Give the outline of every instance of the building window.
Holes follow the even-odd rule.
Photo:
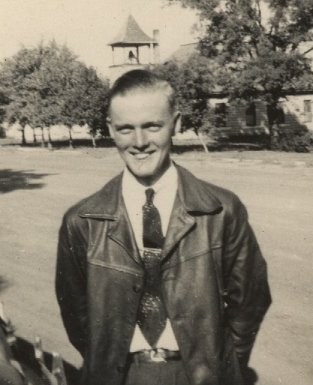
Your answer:
[[[277,124],[284,124],[285,122],[285,114],[281,103],[278,103],[275,107],[269,106],[267,107],[267,111],[269,122],[270,125]]]
[[[250,103],[248,107],[247,107],[245,112],[246,116],[246,126],[256,126],[256,108],[255,103]]]
[[[304,116],[304,122],[312,122],[312,111],[311,100],[304,100],[303,108]]]
[[[226,103],[216,103],[215,106],[215,126],[218,127],[226,127],[227,125],[227,108]]]

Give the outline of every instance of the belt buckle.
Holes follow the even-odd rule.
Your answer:
[[[164,357],[160,356],[157,355],[163,352],[163,350],[159,349],[153,349],[149,351],[149,355],[152,362],[166,362],[166,359]]]

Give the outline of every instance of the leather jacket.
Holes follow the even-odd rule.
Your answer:
[[[198,179],[185,169],[176,165],[178,172],[178,189],[162,254],[161,278],[163,299],[179,348],[187,375],[192,385],[239,385],[243,383],[240,370],[246,366],[258,329],[271,300],[267,279],[266,265],[247,219],[246,209],[237,197],[231,192]],[[121,193],[121,174],[109,182],[102,190],[78,203],[65,214],[59,236],[56,282],[56,291],[64,324],[70,340],[84,358],[83,385],[121,385],[127,372],[127,357],[136,322],[137,313],[144,280],[144,272]]]

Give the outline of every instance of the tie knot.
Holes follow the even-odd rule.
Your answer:
[[[146,198],[146,204],[151,205],[153,204],[153,200],[155,192],[152,188],[149,188],[145,190]]]

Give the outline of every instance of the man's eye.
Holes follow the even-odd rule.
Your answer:
[[[152,132],[156,132],[160,130],[161,128],[161,126],[159,125],[152,125],[146,128],[148,129],[148,130]]]
[[[132,130],[131,128],[126,127],[118,129],[118,133],[125,135],[125,134],[129,134]]]

